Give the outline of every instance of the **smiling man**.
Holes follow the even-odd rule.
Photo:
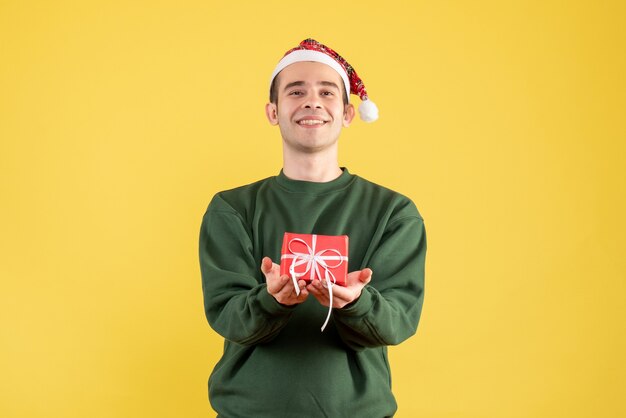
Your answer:
[[[302,154],[308,158],[313,154],[318,154],[317,160],[336,166],[337,141],[343,127],[348,127],[354,116],[354,107],[344,102],[345,88],[340,87],[343,83],[338,73],[327,65],[317,62],[296,62],[283,69],[275,80],[276,99],[266,105],[266,114],[271,124],[279,126],[283,140],[284,162],[291,162],[291,158]],[[337,177],[338,172],[329,173]]]
[[[353,68],[333,50],[309,38],[285,54],[271,75],[270,102],[265,106],[269,123],[279,126],[283,147],[283,167],[278,175],[238,188],[216,193],[204,215],[200,235],[200,256],[205,312],[211,327],[225,338],[224,353],[209,378],[209,399],[221,418],[355,417],[383,418],[393,416],[397,407],[391,388],[391,376],[386,346],[401,343],[416,332],[423,302],[426,241],[423,219],[409,198],[350,173],[338,164],[338,141],[342,129],[349,126],[356,113],[348,97],[354,93],[362,99],[359,112],[364,121],[376,120],[378,112]],[[349,235],[350,242],[346,286],[332,286],[332,293],[317,279],[309,283],[280,274],[279,264],[284,232],[327,235]],[[330,308],[332,319],[322,333],[319,327]]]

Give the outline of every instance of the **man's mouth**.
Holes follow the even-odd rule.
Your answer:
[[[321,119],[315,118],[302,118],[304,119],[297,120],[297,124],[301,125],[302,126],[313,126],[322,125],[326,123],[327,121]]]
[[[322,125],[326,123],[326,122],[321,120],[317,120],[305,119],[306,120],[302,120],[298,121],[298,124],[301,125],[310,125],[308,126],[317,125]]]

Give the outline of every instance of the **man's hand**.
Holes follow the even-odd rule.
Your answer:
[[[354,301],[360,296],[365,285],[371,281],[372,273],[372,269],[366,268],[362,270],[352,272],[347,275],[346,286],[333,286],[333,308],[341,308]],[[328,289],[324,286],[320,280],[315,280],[306,287],[313,296],[324,306],[329,306],[329,294]]]
[[[268,257],[264,257],[261,264],[261,270],[265,276],[268,293],[272,295],[278,302],[284,305],[293,305],[301,303],[305,301],[309,293],[304,280],[300,280],[298,283],[300,290],[300,295],[297,297],[292,280],[288,275],[280,276],[280,266],[272,262],[272,260]]]

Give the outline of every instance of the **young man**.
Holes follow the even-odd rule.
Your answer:
[[[266,113],[270,124],[279,126],[283,145],[283,167],[279,175],[215,195],[204,216],[200,236],[200,256],[205,312],[211,327],[225,338],[224,353],[209,378],[209,398],[219,417],[231,418],[348,417],[391,417],[397,408],[391,389],[391,379],[386,346],[400,343],[415,333],[423,304],[426,242],[423,220],[414,205],[408,198],[352,174],[338,165],[338,140],[342,128],[350,125],[356,111],[348,99],[351,92],[363,99],[360,109],[363,120],[375,120],[377,109],[368,99],[363,84],[349,64],[331,49],[309,38],[286,54],[274,70]],[[329,291],[320,280],[297,281],[297,290],[290,275],[281,276],[279,267],[282,241],[284,232],[349,236],[348,274],[345,286],[332,285],[332,306]],[[319,328],[332,307],[332,319],[322,333]]]

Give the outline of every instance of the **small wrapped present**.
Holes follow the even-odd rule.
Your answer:
[[[287,274],[299,280],[310,282],[316,279],[326,282],[327,277],[333,284],[345,286],[346,282],[348,258],[348,236],[335,236],[308,234],[297,234],[286,232],[284,236],[281,254],[281,275]]]
[[[330,305],[328,315],[321,331],[323,331],[330,317],[332,306],[332,285],[346,286],[346,282],[348,270],[348,235],[334,236],[310,234],[298,234],[286,232],[284,236],[281,254],[280,275],[290,275],[296,292],[299,296],[300,290],[297,283],[300,279],[309,282],[316,280],[320,280],[329,292]]]

